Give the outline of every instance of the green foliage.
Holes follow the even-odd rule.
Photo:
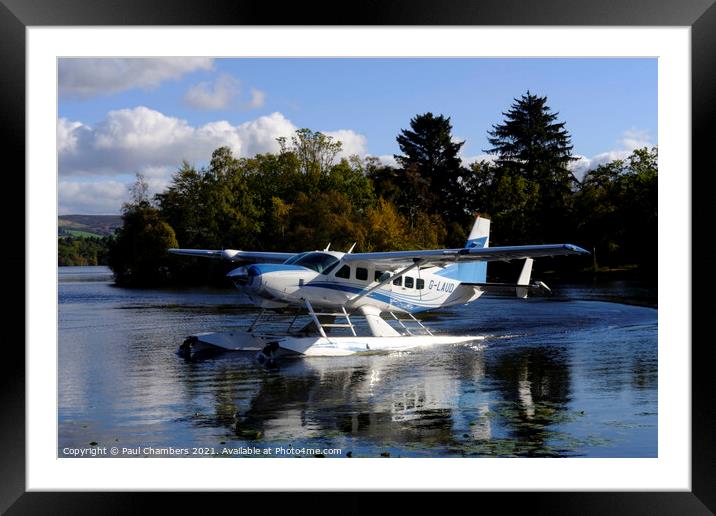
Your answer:
[[[657,264],[657,215],[658,151],[655,147],[651,149],[644,148],[635,150],[626,160],[616,160],[599,166],[585,175],[580,190],[575,196],[575,206],[578,236],[591,244],[596,251],[597,265],[612,266],[628,263],[638,263],[646,273],[655,273]]]
[[[542,216],[538,209],[540,186],[536,181],[530,180],[508,166],[502,166],[483,161],[471,164],[472,175],[467,183],[468,191],[473,192],[476,211],[487,214],[492,218],[494,230],[491,240],[494,245],[533,241],[533,234]]]
[[[58,240],[58,266],[86,266],[107,265],[108,256],[107,258],[109,237],[71,237],[60,237]]]
[[[564,224],[571,224],[572,195],[577,183],[569,168],[569,163],[576,159],[572,155],[571,137],[565,128],[565,123],[556,121],[558,113],[553,113],[547,104],[547,98],[528,93],[515,100],[509,111],[503,113],[505,120],[500,124],[496,124],[488,133],[488,140],[493,147],[485,151],[496,155],[501,177],[499,181],[511,191],[515,191],[519,201],[529,198],[534,211],[535,219],[528,224],[532,240],[536,243],[551,241],[565,233]],[[514,231],[523,223],[517,222],[510,231]]]
[[[571,154],[572,146],[570,142],[571,138],[565,128],[565,122],[556,122],[558,113],[553,113],[546,103],[547,98],[533,95],[528,92],[519,99],[516,99],[508,112],[503,113],[505,120],[500,124],[493,125],[493,129],[488,132],[488,140],[493,147],[485,151],[498,155],[499,163],[518,167],[526,179],[542,181],[552,179],[561,180],[567,165],[574,159]]]
[[[172,247],[178,247],[174,229],[162,219],[159,211],[148,202],[147,185],[142,176],[138,175],[132,190],[133,201],[123,206],[123,226],[117,233],[117,237],[110,242],[108,263],[115,276],[115,281],[121,285],[154,285],[167,282],[170,278],[170,266],[173,260],[166,250]]]
[[[543,98],[526,93],[505,114],[505,120],[489,131],[495,162],[481,161],[464,167],[458,154],[464,142],[455,142],[449,117],[428,113],[415,116],[397,138],[402,154],[396,157],[399,167],[385,166],[375,158],[354,156],[338,160],[342,144],[319,132],[300,128],[292,138],[279,138],[280,151],[237,159],[226,146],[215,150],[208,165],[199,169],[184,161],[166,189],[150,201],[145,180],[140,175],[132,190],[132,202],[124,206],[122,229],[110,243],[109,261],[119,284],[144,285],[168,282],[225,282],[225,273],[237,265],[225,262],[174,257],[165,252],[168,247],[215,249],[223,248],[290,251],[321,249],[330,243],[332,249],[345,250],[357,242],[356,251],[420,249],[463,246],[477,211],[493,219],[492,245],[571,242],[591,250],[595,246],[601,265],[635,264],[656,270],[657,149],[638,149],[628,159],[604,164],[589,172],[580,185],[569,171],[572,147],[564,122],[558,122]],[[60,259],[74,260],[69,240],[61,252]],[[582,263],[574,259],[567,266]]]
[[[410,236],[408,233],[408,222],[406,218],[400,214],[394,204],[382,198],[380,198],[376,206],[368,209],[366,213],[367,224],[370,229],[364,244],[366,252],[385,250],[391,248],[395,250],[405,250],[410,248]]]
[[[171,185],[162,193],[156,196],[163,217],[173,228],[178,241],[183,242],[190,242],[198,246],[206,245],[211,239],[202,220],[205,215],[205,204],[204,195],[206,191],[201,175],[188,163],[184,161],[181,168],[174,174]]]
[[[453,139],[450,118],[428,112],[410,119],[410,129],[403,129],[396,139],[403,155],[394,155],[403,170],[395,178],[400,194],[395,199],[403,212],[408,214],[412,222],[419,211],[423,211],[431,214],[438,214],[450,220],[463,219],[466,199],[461,184],[466,171],[462,166],[459,152],[465,142],[458,142]]]
[[[375,204],[376,200],[373,184],[367,176],[362,160],[355,156],[348,160],[342,160],[336,165],[331,168],[321,184],[321,191],[335,191],[343,193],[347,198],[354,209],[361,213],[370,206]]]
[[[89,238],[102,238],[102,236],[98,234],[85,231],[77,230],[71,230],[60,228],[58,232],[59,236],[67,236]]]
[[[314,132],[307,128],[303,128],[296,131],[289,144],[285,138],[278,138],[282,154],[288,154],[294,156],[298,164],[298,170],[304,178],[304,192],[313,193],[319,189],[322,178],[329,172],[335,161],[336,157],[341,150],[343,144],[320,132]]]
[[[362,245],[365,240],[365,229],[360,217],[352,206],[347,196],[340,192],[333,190],[320,192],[311,197],[301,191],[291,209],[291,221],[287,235],[287,239],[284,243],[288,250],[295,251],[310,249],[321,249],[331,242],[333,249],[347,249],[356,242]]]

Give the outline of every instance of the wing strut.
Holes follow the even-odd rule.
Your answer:
[[[380,282],[376,285],[369,289],[364,291],[361,293],[348,300],[345,306],[350,306],[358,300],[397,278],[402,276],[408,272],[422,265],[423,260],[418,259],[414,259],[414,263],[407,267],[388,277]]]
[[[349,328],[353,336],[357,336],[354,326],[347,311],[344,306],[341,306],[341,312],[330,313],[322,312],[315,312],[310,302],[307,298],[303,299],[307,310],[313,322],[321,336],[328,339],[328,337],[323,328],[330,328],[334,327],[343,328]],[[325,322],[321,322],[320,317],[325,316],[332,317],[332,322],[338,317],[345,317],[346,323]],[[311,323],[310,323],[303,328],[305,329],[309,327]]]
[[[304,298],[304,302],[306,306],[307,310],[320,334],[322,338],[327,338],[327,336],[323,329],[323,328],[318,318],[316,313],[315,313],[311,304],[307,298]]]

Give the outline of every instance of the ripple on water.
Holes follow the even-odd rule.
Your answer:
[[[653,308],[602,301],[616,294],[590,286],[589,294],[578,300],[580,289],[562,291],[557,298],[514,299],[486,297],[472,304],[425,315],[430,327],[441,333],[490,336],[486,340],[437,348],[336,358],[287,360],[271,371],[258,366],[251,353],[228,353],[189,363],[176,354],[177,345],[190,333],[228,329],[249,324],[256,314],[241,296],[230,290],[141,290],[116,288],[96,270],[59,272],[59,448],[92,442],[184,447],[250,444],[339,447],[355,456],[471,457],[494,456],[657,456],[657,312]]]

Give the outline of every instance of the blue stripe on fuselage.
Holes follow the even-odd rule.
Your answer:
[[[411,312],[417,312],[427,310],[435,306],[422,306],[400,300],[392,296],[389,296],[375,291],[368,294],[366,296],[378,301],[404,309]],[[306,287],[324,288],[334,290],[356,293],[362,293],[365,289],[348,285],[326,282],[313,282],[306,285]]]

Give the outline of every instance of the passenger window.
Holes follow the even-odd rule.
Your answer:
[[[405,287],[408,288],[413,288],[414,284],[414,278],[412,277],[405,277]]]
[[[375,282],[379,282],[381,281],[381,277],[383,274],[383,272],[378,270],[375,270],[374,276],[374,280]]]
[[[402,286],[402,277],[403,276],[399,277],[394,280],[393,281],[393,285],[400,286]]]
[[[343,267],[336,272],[335,276],[340,278],[349,279],[350,277],[350,266],[346,265],[343,266]]]
[[[416,289],[420,290],[424,289],[424,280],[422,279],[417,279],[416,282]]]
[[[356,269],[356,279],[359,280],[363,281],[367,280],[368,276],[368,271],[366,268],[358,267]]]

